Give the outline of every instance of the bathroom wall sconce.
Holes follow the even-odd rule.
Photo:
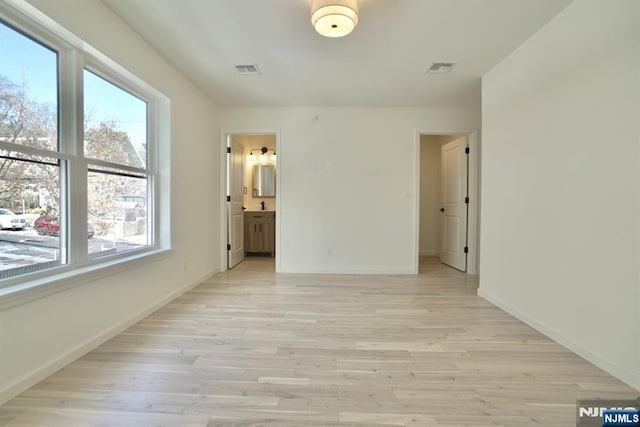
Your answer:
[[[275,150],[276,149],[264,147],[258,148],[252,148],[248,157],[248,161],[254,161],[258,160],[265,163],[268,159],[274,162],[278,159],[277,158]],[[260,153],[257,157],[253,151],[260,152]],[[270,150],[273,154],[270,156],[267,155]]]

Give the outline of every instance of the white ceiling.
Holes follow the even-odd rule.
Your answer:
[[[480,78],[564,8],[572,0],[360,0],[360,21],[353,33],[341,39],[324,38],[316,33],[310,23],[310,0],[102,0],[221,107],[331,106],[480,106]],[[457,63],[452,73],[445,75],[425,75],[431,62],[448,61]],[[263,75],[257,76],[240,76],[234,66],[238,64],[257,64]]]

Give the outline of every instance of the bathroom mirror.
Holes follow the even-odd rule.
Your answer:
[[[272,165],[254,165],[253,170],[253,197],[275,197],[275,165],[271,164]]]

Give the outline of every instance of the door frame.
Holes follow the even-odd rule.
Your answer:
[[[417,128],[415,134],[414,154],[415,162],[415,204],[415,228],[416,232],[414,242],[415,266],[416,274],[418,273],[419,263],[420,198],[420,139],[422,135],[428,136],[449,135],[462,135],[467,136],[469,149],[468,182],[468,194],[469,198],[468,213],[468,224],[467,243],[469,250],[467,257],[467,274],[474,275],[479,275],[480,237],[479,222],[480,192],[480,172],[479,168],[480,152],[479,133],[477,129],[463,128]]]
[[[280,143],[280,128],[231,128],[229,129],[221,129],[219,140],[219,168],[220,172],[219,179],[219,215],[221,219],[219,226],[219,246],[220,250],[219,265],[219,271],[224,271],[228,270],[227,254],[227,236],[228,224],[226,195],[227,197],[227,181],[228,177],[227,162],[227,148],[228,138],[232,135],[275,135],[276,139],[277,164],[276,195],[276,249],[275,254],[276,268],[276,272],[280,271],[280,221],[282,216],[281,205],[281,201],[282,195],[281,191],[282,175],[282,153]]]

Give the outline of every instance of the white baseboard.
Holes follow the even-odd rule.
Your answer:
[[[548,337],[571,351],[625,383],[639,391],[640,391],[640,375],[634,373],[619,367],[605,359],[604,359],[566,337],[558,333],[551,328],[541,323],[508,304],[502,300],[479,288],[477,294],[484,299]]]
[[[149,315],[218,273],[217,270],[181,288],[180,288],[152,304],[151,306],[140,311],[96,336],[82,343],[55,359],[43,365],[32,370],[24,375],[19,379],[0,391],[0,406],[6,402],[69,364],[118,334],[132,326]]]
[[[417,267],[411,269],[391,270],[381,270],[373,269],[369,270],[359,269],[345,269],[337,268],[339,269],[327,268],[328,269],[320,268],[305,268],[303,267],[299,268],[288,268],[276,271],[277,273],[298,274],[320,274],[353,275],[413,275],[417,274]]]

